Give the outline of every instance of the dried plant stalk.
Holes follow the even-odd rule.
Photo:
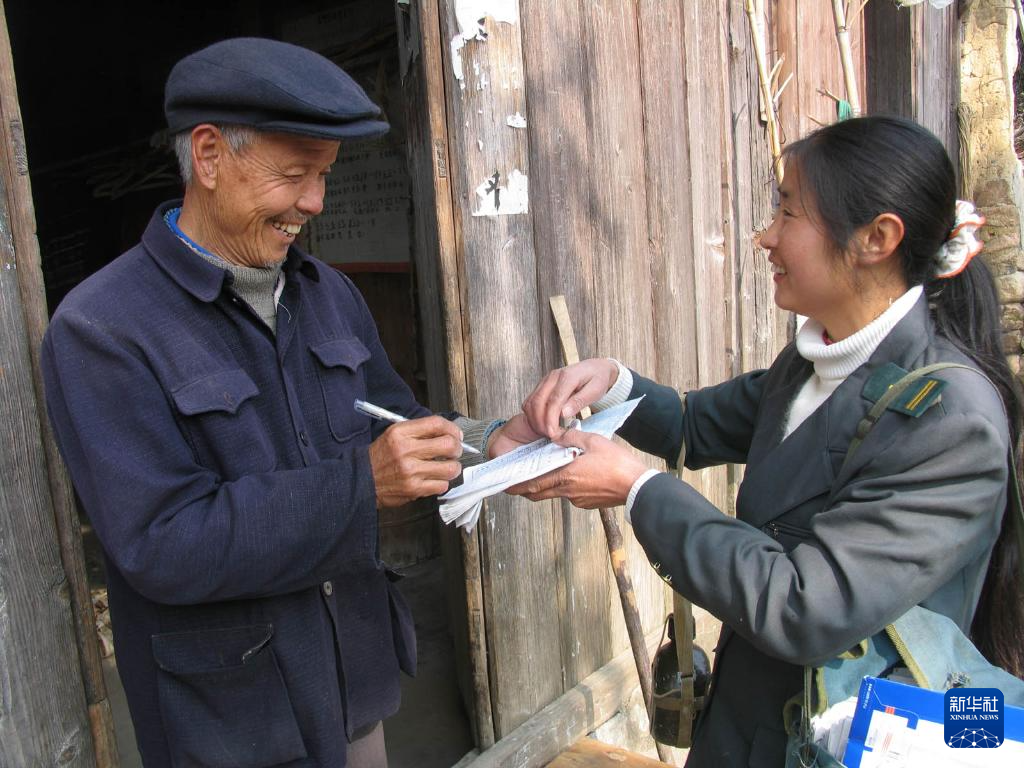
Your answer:
[[[771,79],[768,69],[763,27],[759,22],[754,0],[745,0],[745,10],[748,17],[757,68],[762,104],[763,102],[767,136],[773,162],[773,170],[778,183],[782,184],[783,172],[780,133],[775,106],[775,98],[771,91]]]
[[[859,116],[861,112],[860,100],[853,63],[852,51],[850,42],[845,10],[843,0],[832,0],[836,36],[840,51],[841,63],[845,82],[847,101],[850,105],[853,116]]]

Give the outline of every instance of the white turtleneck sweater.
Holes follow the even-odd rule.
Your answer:
[[[867,361],[888,334],[916,303],[924,290],[920,285],[913,287],[895,301],[876,319],[855,333],[841,341],[825,343],[823,324],[813,319],[808,319],[797,334],[795,342],[798,353],[814,365],[814,372],[798,393],[790,408],[784,435],[788,436],[829,397],[848,376]]]
[[[850,374],[866,362],[889,333],[917,302],[924,290],[920,285],[913,287],[895,301],[876,319],[852,335],[838,342],[825,343],[823,325],[814,319],[808,319],[798,332],[795,343],[799,354],[814,365],[814,372],[799,392],[791,405],[786,423],[784,440],[829,397]],[[616,360],[619,366],[619,378],[606,396],[594,404],[595,410],[625,401],[632,386],[632,374]],[[655,470],[648,470],[635,481],[628,495],[625,508],[626,518],[630,520],[631,508],[640,489],[650,478],[659,473]]]

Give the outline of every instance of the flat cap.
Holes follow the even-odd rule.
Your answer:
[[[381,111],[352,78],[330,60],[310,50],[279,41],[260,38],[234,38],[218,42],[183,58],[173,68],[166,83],[164,108],[171,134],[186,130],[202,123],[246,125],[264,131],[281,132],[334,140],[371,137],[386,133],[389,127],[380,117]]]

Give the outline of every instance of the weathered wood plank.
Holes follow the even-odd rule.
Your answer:
[[[767,367],[788,340],[788,313],[780,312],[774,302],[774,283],[766,254],[756,246],[756,234],[770,225],[773,213],[772,194],[774,179],[771,169],[771,157],[764,126],[758,114],[759,90],[748,20],[735,3],[728,6],[730,51],[729,62],[731,117],[734,153],[731,202],[733,207],[733,258],[735,262],[739,343],[737,372]]]
[[[910,8],[902,8],[886,3],[869,3],[865,10],[865,40],[869,105],[871,113],[897,115],[914,119],[935,133],[945,145],[952,158],[957,157],[959,149],[956,110],[960,100],[959,24],[956,3],[940,11],[924,4]]]
[[[5,611],[28,611],[31,636],[10,636],[13,654],[35,660],[42,668],[22,667],[23,658],[12,662],[22,675],[15,684],[31,689],[23,702],[31,711],[18,713],[13,722],[24,716],[38,731],[38,759],[50,761],[64,753],[77,765],[117,766],[118,761],[109,714],[73,492],[43,408],[43,388],[38,354],[48,320],[26,153],[5,12],[0,5],[0,142],[2,146],[2,244],[3,278],[13,292],[3,302],[9,315],[4,321],[3,368],[13,390],[3,396],[2,410],[20,411],[28,422],[15,441],[4,444],[12,449],[9,458],[43,485],[32,492],[12,486],[8,502],[17,505],[19,521],[8,517],[14,510],[0,512],[0,528],[8,542],[0,541],[0,550],[10,547],[18,552],[5,562],[13,591],[29,590],[28,594],[7,595],[0,575],[0,624],[6,623]],[[29,568],[56,568],[34,584],[17,584],[21,578],[42,575],[23,572],[24,557],[43,557]],[[4,725],[4,707],[0,704],[0,744],[8,741]],[[24,749],[13,742],[34,736],[24,733],[12,737],[11,750]],[[45,681],[70,673],[51,690]],[[45,606],[38,616],[32,600],[41,598]],[[53,698],[41,708],[35,698],[50,694]],[[54,565],[49,547],[55,545],[58,559]],[[0,746],[0,764],[6,764],[4,747]],[[37,644],[39,631],[46,634],[44,642]],[[85,734],[80,730],[83,719],[88,725]],[[93,745],[89,730],[97,737]]]
[[[647,176],[647,215],[653,303],[656,368],[647,373],[660,382],[684,392],[698,385],[697,318],[694,280],[693,221],[694,189],[691,183],[689,123],[684,49],[693,43],[684,38],[681,4],[665,4],[655,0],[640,0],[641,60]]]
[[[590,142],[588,132],[589,51],[584,39],[578,3],[523,3],[523,55],[527,62],[525,84],[528,94],[528,126],[543,126],[541,130],[530,129],[531,204],[538,276],[538,305],[546,308],[550,295],[564,295],[576,333],[581,359],[604,353],[594,332],[594,283],[593,248],[589,223],[591,201],[589,165]],[[562,501],[555,516],[554,541],[560,555],[557,559],[557,590],[560,625],[563,690],[572,687],[614,655],[606,599],[613,586],[610,582],[607,551],[600,521],[595,513],[576,509]],[[564,365],[550,311],[542,311],[539,321],[543,367],[546,371]]]
[[[584,738],[572,745],[549,764],[547,768],[664,768],[669,764],[589,738]]]
[[[596,337],[602,354],[613,356],[642,372],[656,370],[653,304],[647,228],[647,200],[641,67],[637,4],[635,0],[615,1],[581,3],[583,43],[589,54],[587,61],[588,89],[587,118],[589,127],[590,245],[593,255],[594,304],[593,329],[577,329],[578,336]],[[626,536],[627,563],[644,629],[650,631],[661,624],[664,607],[663,589],[634,536]],[[612,632],[611,645],[615,652],[630,646],[618,594],[610,589],[605,600]],[[621,508],[615,512],[620,529],[628,531]],[[645,459],[654,467],[655,459]]]
[[[445,79],[457,251],[466,334],[469,406],[473,414],[496,414],[517,412],[523,395],[539,380],[542,371],[536,341],[540,312],[536,284],[536,263],[529,216],[516,211],[513,189],[516,172],[530,178],[526,132],[507,126],[508,117],[526,113],[519,18],[506,22],[487,17],[484,22],[485,39],[474,38],[476,19],[457,19],[454,0],[440,0],[441,41],[463,40],[463,47],[445,46]],[[561,692],[560,634],[556,599],[555,548],[551,521],[552,503],[536,504],[507,497],[495,497],[486,502],[481,517],[481,565],[495,737],[508,733]],[[457,79],[453,65],[461,64],[462,79]],[[499,215],[473,215],[489,210]]]
[[[627,650],[593,673],[491,747],[466,764],[467,768],[538,768],[548,763],[562,751],[616,714],[629,693],[635,689],[638,683],[631,651]],[[653,654],[660,639],[660,632],[647,635],[648,648]]]
[[[469,413],[461,297],[451,182],[439,14],[437,0],[415,0],[408,6],[396,5],[409,141],[410,174],[414,187],[414,256],[416,268],[419,317],[430,407],[436,411],[454,409]],[[480,567],[478,531],[466,535],[450,528],[442,531],[442,545],[460,686],[468,710],[475,743],[485,748],[494,743],[494,726],[492,716]]]
[[[779,54],[785,57],[780,80],[784,80],[791,71],[796,75],[781,99],[780,108],[785,141],[792,142],[819,127],[834,122],[837,116],[835,101],[818,91],[827,91],[839,98],[845,98],[845,87],[831,4],[826,2],[802,3],[797,0],[780,0],[775,7],[776,38]],[[859,19],[851,24],[850,36],[855,70],[861,79],[858,84],[863,90],[865,65],[864,22]]]
[[[866,102],[868,114],[909,116],[913,114],[914,88],[912,73],[913,60],[912,51],[912,12],[891,3],[871,3],[865,7],[864,17],[865,41],[865,55],[867,66],[866,91]]]
[[[723,84],[723,30],[720,3],[704,5],[683,4],[684,63],[686,83],[691,195],[694,200],[690,249],[692,253],[697,360],[696,384],[702,386],[716,384],[730,377],[733,369],[733,355],[736,348],[734,302],[731,279],[731,244],[727,240],[727,220],[732,214],[723,203],[723,186],[727,179],[727,161],[723,138],[730,135],[727,84]],[[729,509],[727,470],[722,467],[686,474],[685,478],[722,510]],[[708,83],[720,83],[719,87],[708,87]]]
[[[951,158],[958,158],[959,146],[956,110],[960,100],[960,71],[959,26],[956,3],[939,10],[924,4],[912,9],[916,17],[919,43],[912,48],[918,53],[914,119],[932,131],[944,144]]]
[[[6,168],[0,179],[0,439],[5,448],[0,457],[0,621],[0,765],[95,765],[86,696],[78,660],[68,584],[61,561],[33,379],[26,320],[18,282],[19,262],[12,235],[10,211],[11,189]],[[6,127],[8,115],[2,115]]]

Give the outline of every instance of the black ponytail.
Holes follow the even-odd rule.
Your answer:
[[[825,233],[837,253],[845,253],[855,231],[886,211],[899,215],[906,232],[898,250],[906,285],[924,285],[936,330],[962,350],[997,387],[1006,410],[1011,444],[1020,456],[1022,395],[1003,353],[998,299],[990,272],[982,260],[976,257],[958,276],[935,280],[936,255],[954,225],[956,181],[951,161],[940,141],[924,128],[908,120],[886,117],[866,117],[847,120],[826,127],[787,147],[784,154],[799,168],[802,189],[811,194]],[[1021,566],[1014,529],[1013,495],[1008,493],[1008,502],[971,629],[972,639],[989,660],[1024,679],[1024,597],[1017,574]],[[1019,461],[1011,470],[1024,484]]]

